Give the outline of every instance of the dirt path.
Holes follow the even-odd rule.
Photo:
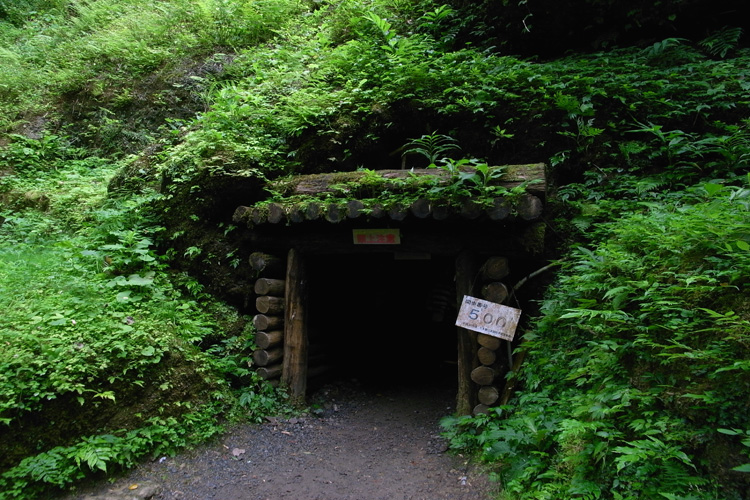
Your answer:
[[[116,499],[139,498],[197,500],[210,499],[235,500],[319,500],[441,500],[478,500],[491,498],[498,485],[490,482],[480,469],[462,457],[446,453],[446,444],[440,436],[439,418],[452,412],[454,391],[436,388],[369,388],[349,382],[325,386],[311,398],[320,405],[315,416],[270,421],[262,425],[243,425],[232,429],[216,443],[177,456],[145,464],[115,483],[91,487],[68,499]],[[130,485],[139,485],[137,489],[129,490]]]

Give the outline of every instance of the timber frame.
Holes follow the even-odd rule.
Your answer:
[[[399,256],[439,255],[454,261],[456,305],[467,295],[513,306],[512,287],[504,282],[515,262],[531,260],[544,249],[544,224],[542,220],[546,190],[545,166],[541,164],[508,167],[509,174],[499,182],[509,187],[528,182],[527,191],[511,203],[499,196],[482,204],[470,199],[457,203],[418,199],[407,206],[374,206],[357,199],[323,202],[300,202],[298,197],[271,203],[257,202],[236,208],[233,222],[247,227],[247,240],[254,250],[248,261],[257,278],[254,288],[257,314],[254,318],[257,350],[252,355],[260,377],[287,387],[290,396],[300,402],[304,402],[308,381],[320,367],[313,365],[309,350],[308,327],[308,260],[317,255],[339,255],[389,253]],[[514,344],[457,327],[457,414],[484,413],[489,407],[507,401],[509,388],[503,385],[505,376],[515,363],[511,353]],[[299,176],[291,180],[294,194],[326,191],[338,174],[322,174],[315,176]],[[382,171],[387,175],[404,175],[404,171]],[[357,233],[377,235],[357,240]]]

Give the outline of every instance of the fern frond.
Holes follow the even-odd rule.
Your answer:
[[[699,42],[700,47],[712,56],[716,56],[723,58],[732,50],[736,48],[739,40],[742,34],[742,29],[739,27],[730,27],[726,26],[714,33],[705,39]]]

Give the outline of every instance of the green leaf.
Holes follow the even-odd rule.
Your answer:
[[[724,188],[722,185],[714,183],[704,183],[703,187],[709,196],[713,196],[718,193],[722,191]]]

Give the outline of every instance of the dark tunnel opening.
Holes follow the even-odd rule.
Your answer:
[[[310,259],[308,269],[308,300],[309,373],[308,386],[313,390],[322,383],[340,380],[354,380],[373,389],[398,387],[457,388],[457,346],[455,321],[456,305],[453,258],[431,256],[402,256],[391,253],[319,256]],[[323,376],[315,377],[317,371],[323,371]]]

